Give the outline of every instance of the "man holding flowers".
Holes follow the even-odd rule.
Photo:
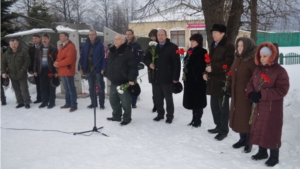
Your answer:
[[[219,133],[214,138],[220,141],[224,139],[227,135],[229,131],[228,123],[229,113],[229,98],[226,94],[224,101],[223,100],[224,93],[223,88],[226,83],[226,72],[230,67],[234,59],[234,54],[235,50],[234,45],[229,42],[226,36],[226,26],[221,24],[214,24],[211,30],[214,41],[211,45],[210,50],[210,64],[206,67],[206,71],[204,73],[203,77],[207,82],[207,89],[206,91],[207,95],[211,95],[210,103],[214,121],[216,127],[207,131],[213,134]],[[227,65],[227,68],[222,66]]]
[[[110,93],[110,97],[109,99],[111,106],[113,110],[112,117],[107,118],[107,120],[120,122],[122,118],[122,109],[124,110],[123,119],[120,125],[126,125],[130,123],[132,119],[131,118],[131,97],[127,88],[121,91],[121,90],[118,86],[130,85],[134,85],[134,81],[136,80],[137,74],[137,68],[136,63],[135,56],[130,46],[125,43],[125,37],[119,34],[115,36],[114,42],[114,46],[109,49],[109,55],[107,59],[107,64],[104,75],[111,81]]]
[[[149,68],[153,70],[152,82],[154,102],[157,109],[158,115],[152,120],[157,121],[164,119],[165,110],[164,109],[164,99],[166,99],[167,108],[166,109],[167,113],[166,117],[167,117],[166,123],[172,123],[174,116],[174,106],[171,87],[173,83],[178,83],[180,75],[181,66],[179,54],[176,54],[176,50],[178,50],[178,46],[173,43],[167,38],[167,34],[165,30],[161,29],[157,32],[158,43],[156,47],[154,41],[153,44],[155,47],[155,52],[151,52],[151,48],[147,53],[145,57],[145,63]]]
[[[48,110],[54,107],[55,105],[56,91],[56,87],[53,87],[50,82],[52,77],[53,78],[57,77],[57,73],[56,69],[53,65],[54,61],[56,60],[58,51],[56,47],[54,45],[50,44],[50,35],[48,34],[43,34],[42,37],[42,44],[38,49],[37,54],[35,58],[33,69],[35,77],[39,77],[41,87],[40,92],[41,90],[41,95],[42,103],[39,107],[39,108],[43,108],[47,106]]]

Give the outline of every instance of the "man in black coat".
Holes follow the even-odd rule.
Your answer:
[[[155,59],[154,64],[152,64],[152,56],[149,50],[145,57],[145,63],[148,67],[154,71],[154,75],[152,83],[153,89],[153,95],[158,114],[153,120],[158,121],[164,119],[165,110],[163,106],[164,102],[164,99],[166,99],[167,108],[166,109],[167,113],[166,117],[167,117],[166,123],[172,123],[174,116],[174,106],[171,87],[172,87],[172,83],[178,83],[179,81],[181,67],[180,58],[178,54],[176,54],[176,50],[178,50],[178,46],[174,44],[167,38],[167,34],[165,30],[160,29],[157,34],[159,44],[156,47],[156,54],[158,54],[158,58]]]
[[[55,106],[56,92],[56,87],[51,85],[51,79],[54,78],[53,76],[57,77],[58,73],[56,69],[53,65],[57,57],[58,50],[57,49],[54,45],[50,44],[50,35],[48,34],[43,34],[42,37],[42,45],[40,46],[36,55],[33,69],[35,77],[39,77],[40,81],[41,89],[41,93],[42,103],[39,107],[39,108],[43,108],[47,106],[48,110],[54,107]]]
[[[215,139],[220,141],[224,139],[227,135],[229,131],[228,123],[229,117],[229,97],[223,94],[222,88],[223,88],[225,84],[226,76],[224,71],[222,67],[226,64],[229,69],[234,59],[234,54],[235,50],[234,45],[229,42],[226,36],[226,26],[221,24],[214,24],[211,30],[214,41],[211,45],[210,53],[211,61],[210,65],[206,67],[206,71],[207,75],[204,73],[203,77],[207,82],[207,86],[206,91],[207,95],[211,95],[210,103],[214,121],[216,127],[207,131],[213,134],[219,133],[215,137]],[[223,95],[224,97],[224,104],[223,101]]]
[[[131,122],[131,97],[127,89],[125,90],[120,89],[120,86],[127,83],[130,85],[134,85],[134,81],[136,80],[137,74],[137,69],[135,57],[130,46],[125,43],[125,37],[119,34],[115,36],[114,42],[114,46],[109,49],[109,54],[107,60],[107,65],[104,74],[111,82],[110,93],[110,98],[109,98],[111,106],[113,110],[112,117],[107,118],[107,120],[114,121],[121,121],[122,113],[122,109],[124,110],[123,121],[119,124],[126,125]]]
[[[31,46],[28,48],[28,52],[30,56],[31,60],[31,65],[28,69],[29,72],[32,76],[34,72],[33,70],[35,57],[37,53],[39,48],[41,45],[41,39],[40,35],[36,34],[35,33],[32,37],[33,46]],[[42,102],[41,95],[40,83],[40,79],[39,76],[34,76],[34,80],[35,80],[37,96],[36,98],[37,100],[32,103],[38,103]]]

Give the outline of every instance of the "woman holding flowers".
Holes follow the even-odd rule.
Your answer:
[[[289,78],[287,73],[285,69],[278,64],[278,58],[279,56],[278,51],[272,43],[268,42],[264,42],[259,46],[255,56],[255,62],[258,66],[254,71],[252,76],[247,86],[247,90],[246,95],[252,102],[257,105],[253,108],[253,114],[250,137],[250,144],[254,144],[259,145],[259,150],[257,154],[251,157],[254,160],[260,160],[268,158],[267,149],[270,149],[270,158],[264,163],[268,166],[273,166],[279,163],[279,149],[281,146],[281,139],[283,120],[283,97],[287,94],[289,87]],[[265,81],[266,83],[261,83]]]
[[[157,45],[158,43],[157,34],[158,30],[156,29],[152,29],[149,33],[148,35],[150,39],[150,41],[148,51],[150,51],[152,47],[150,46],[155,44],[152,43],[155,42],[156,42]],[[152,83],[153,79],[153,72],[149,67],[148,69],[148,77],[149,83],[153,84]],[[154,102],[153,93],[153,89],[152,91],[152,98],[154,106],[153,107],[152,112],[156,112],[156,107]]]
[[[203,47],[203,38],[201,34],[195,34],[190,37],[191,47],[188,51],[184,59],[183,77],[184,87],[183,102],[183,106],[187,109],[192,110],[193,116],[191,123],[188,124],[194,127],[201,127],[201,118],[203,114],[203,109],[207,106],[206,91],[206,83],[202,77],[206,67],[204,56],[207,52]]]
[[[257,47],[252,39],[245,37],[239,37],[236,42],[236,47],[237,51],[235,53],[235,59],[231,67],[232,76],[231,77],[231,85],[230,83],[231,89],[231,101],[229,121],[229,125],[235,132],[239,133],[240,137],[239,141],[233,144],[233,148],[240,148],[244,146],[244,152],[246,153],[251,152],[252,146],[248,144],[250,136],[250,130],[251,124],[250,126],[249,121],[251,114],[251,108],[252,104],[245,96],[245,90],[246,86],[249,81],[256,66],[254,62],[254,57]]]

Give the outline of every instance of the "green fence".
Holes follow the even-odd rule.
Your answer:
[[[300,46],[300,32],[293,32],[279,33],[261,32],[257,32],[257,40],[256,42],[258,45],[262,43],[263,42],[271,42],[276,43],[281,47]]]
[[[280,54],[280,64],[283,65],[289,65],[296,64],[300,64],[300,55],[296,53],[289,53],[285,55],[284,56],[281,52]]]

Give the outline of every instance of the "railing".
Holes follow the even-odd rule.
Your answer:
[[[279,59],[280,62],[278,62],[282,65],[289,65],[296,64],[300,64],[300,54],[294,53],[289,53],[285,55],[284,56],[281,52],[279,57],[280,61]]]

